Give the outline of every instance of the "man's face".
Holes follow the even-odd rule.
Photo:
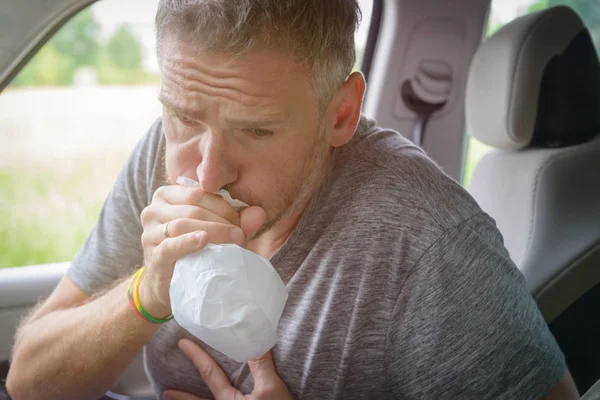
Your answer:
[[[204,191],[215,192],[222,188],[228,189],[232,196],[249,204],[262,207],[267,212],[267,221],[260,233],[264,232],[281,219],[306,203],[324,176],[328,164],[330,149],[324,125],[320,121],[316,98],[310,86],[309,75],[290,58],[270,52],[254,52],[242,57],[234,57],[226,54],[201,52],[166,36],[162,45],[160,101],[164,104],[163,119],[166,142],[166,172],[172,183],[179,175],[197,179]]]

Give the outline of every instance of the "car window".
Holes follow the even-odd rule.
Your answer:
[[[130,151],[160,113],[160,105],[156,98],[160,81],[155,51],[154,15],[159,0],[103,0],[82,11],[63,26],[41,49],[0,95],[0,186],[0,268],[70,261],[83,243],[97,220],[102,204]],[[361,64],[371,16],[372,0],[360,0],[363,18],[356,35],[357,53],[356,70]]]
[[[600,51],[600,2],[593,0],[492,0],[490,13],[486,30],[486,37],[488,37],[505,24],[520,16],[559,5],[565,5],[570,7],[578,13],[588,28],[595,43],[597,51]],[[486,153],[492,148],[469,136],[467,146],[467,155],[465,162],[463,181],[464,186],[468,186],[474,169],[477,164]]]

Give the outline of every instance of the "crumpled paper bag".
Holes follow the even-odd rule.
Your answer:
[[[246,207],[249,207],[249,205],[242,201],[237,199],[233,199],[230,194],[227,190],[222,189],[217,192],[213,193],[220,196],[226,201],[234,208],[238,209]],[[199,186],[199,183],[189,178],[180,176],[176,179],[176,183],[183,186]]]
[[[277,272],[268,260],[248,250],[233,244],[223,245],[209,244],[201,251],[177,261],[170,286],[170,295],[172,311],[175,319],[182,327],[210,346],[236,361],[243,362],[261,356],[273,347],[277,341],[276,330],[288,296],[286,288]],[[238,200],[232,200],[228,192],[220,195],[234,207],[243,207],[248,205]],[[194,180],[178,178],[177,183],[199,185]]]

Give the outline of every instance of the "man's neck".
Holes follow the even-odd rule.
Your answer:
[[[287,240],[300,220],[304,213],[313,196],[318,192],[319,188],[325,180],[329,170],[332,166],[332,162],[331,158],[334,149],[330,147],[327,159],[327,165],[323,175],[319,177],[309,190],[310,196],[304,197],[300,195],[297,199],[304,198],[307,199],[291,206],[293,211],[280,220],[270,229],[257,238],[250,241],[246,244],[246,248],[270,260],[273,255]]]
[[[265,232],[257,238],[248,242],[246,248],[251,251],[264,257],[269,260],[277,250],[282,247],[291,234],[301,218],[308,204],[308,200],[302,207],[296,209],[296,211],[283,218],[275,224],[272,228]]]

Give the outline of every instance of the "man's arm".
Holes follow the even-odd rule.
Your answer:
[[[578,391],[570,374],[567,370],[561,379],[548,394],[543,397],[543,400],[566,400],[579,399],[580,397]]]
[[[87,297],[69,277],[64,277],[49,300],[18,330],[11,369],[6,388],[15,399],[94,399],[110,388],[142,346],[149,341],[157,330],[157,326],[139,317],[126,300],[127,282],[123,282],[102,296],[86,302]],[[144,209],[140,218],[144,230],[141,240],[144,249],[146,270],[139,283],[139,300],[147,313],[157,318],[163,318],[171,312],[169,293],[170,279],[177,260],[203,249],[209,241],[216,244],[231,243],[242,244],[246,236],[250,237],[264,224],[265,212],[257,206],[244,209],[241,215],[219,196],[204,192],[199,188],[174,185],[162,187],[155,192],[151,205]],[[238,222],[242,227],[236,226],[233,222]]]
[[[126,298],[127,282],[121,282],[115,287],[98,298],[92,299],[79,289],[69,277],[64,277],[48,300],[23,323],[17,332],[12,361],[7,381],[7,390],[14,400],[41,399],[98,399],[112,386],[144,344],[148,342],[157,330],[157,326],[138,317],[128,304]]]
[[[97,224],[71,264],[67,277],[63,278],[51,296],[21,324],[15,339],[16,343],[13,349],[13,359],[7,382],[8,389],[15,399],[60,399],[97,397],[110,387],[134,356],[156,331],[156,326],[141,319],[129,307],[125,292],[127,283],[120,281],[122,277],[133,273],[134,266],[144,263],[144,250],[140,241],[143,229],[140,223],[140,215],[149,202],[149,196],[162,181],[157,177],[163,174],[162,161],[164,145],[162,122],[159,118],[140,141],[129,157],[106,200]],[[140,298],[147,312],[158,317],[163,314],[152,314],[152,304],[140,289]],[[102,289],[110,286],[114,288],[101,294]],[[93,294],[92,298],[85,293]]]

